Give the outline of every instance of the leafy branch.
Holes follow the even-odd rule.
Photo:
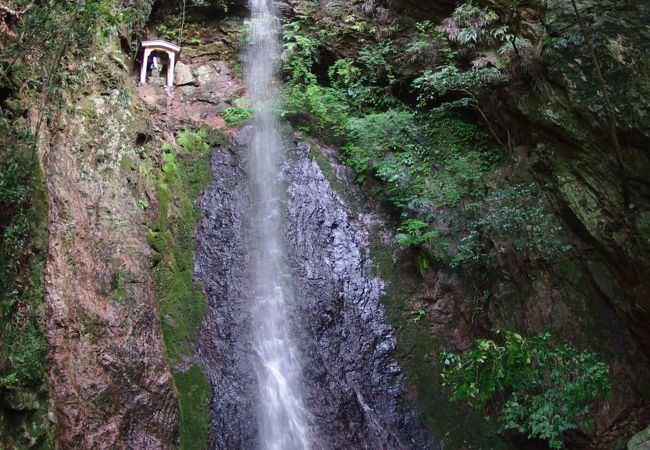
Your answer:
[[[504,148],[510,148],[499,137],[478,101],[477,94],[488,87],[497,85],[506,81],[506,79],[499,70],[493,67],[488,67],[464,72],[452,65],[446,65],[438,68],[435,72],[427,71],[413,82],[414,87],[418,92],[418,100],[422,106],[430,101],[439,100],[450,93],[461,94],[461,99],[443,102],[440,108],[447,109],[462,107],[469,107],[478,112],[488,127],[490,132],[497,142]]]
[[[19,17],[25,14],[32,6],[32,4],[29,4],[20,9],[21,10],[14,9],[2,3],[0,3],[0,10],[10,15],[15,17]]]
[[[531,337],[525,337],[513,331],[496,329],[494,339],[478,339],[474,347],[464,354],[444,352],[439,355],[439,360],[444,366],[442,376],[443,384],[451,388],[451,401],[465,401],[478,410],[492,403],[500,404],[498,419],[500,431],[513,430],[526,434],[530,438],[540,438],[548,441],[551,448],[558,449],[563,447],[562,436],[565,431],[580,428],[588,428],[590,424],[586,417],[595,401],[610,396],[609,367],[598,360],[596,354],[589,352],[579,353],[569,345],[555,341],[554,336],[549,332],[543,332]]]

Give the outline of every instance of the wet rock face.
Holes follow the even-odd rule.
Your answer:
[[[299,158],[286,168],[285,175],[290,184],[288,236],[290,257],[296,281],[297,322],[302,322],[299,330],[304,346],[305,375],[309,390],[308,403],[319,406],[313,410],[320,434],[332,448],[429,448],[431,444],[418,417],[399,401],[403,388],[399,375],[401,369],[391,355],[396,345],[395,337],[380,301],[383,291],[382,281],[370,276],[371,262],[366,255],[370,253],[364,237],[368,234],[361,223],[352,223],[342,200],[331,187],[316,162],[309,158],[309,147],[301,142],[298,146]]]
[[[295,280],[295,307],[291,313],[294,332],[302,352],[305,402],[312,414],[316,448],[329,449],[345,448],[358,449],[431,448],[432,444],[418,415],[411,411],[402,397],[403,391],[399,366],[391,356],[395,346],[395,338],[379,300],[382,294],[382,281],[369,275],[370,261],[363,255],[368,253],[363,226],[351,222],[344,204],[325,179],[317,164],[309,158],[309,147],[300,143],[297,158],[285,165],[283,175],[289,184],[287,239],[288,256]],[[200,205],[206,216],[197,229],[196,275],[203,283],[210,303],[210,313],[204,323],[200,352],[213,387],[211,434],[210,448],[254,448],[257,424],[255,411],[258,388],[251,362],[253,355],[250,340],[250,306],[248,298],[246,240],[250,239],[244,219],[250,204],[246,188],[246,174],[241,157],[244,148],[234,145],[217,151],[211,160],[214,180],[201,199]]]
[[[247,296],[248,280],[247,272],[248,262],[244,253],[247,236],[244,219],[250,206],[240,147],[235,146],[215,151],[211,161],[213,181],[199,200],[199,206],[205,215],[196,230],[197,246],[195,257],[195,277],[203,284],[209,305],[209,311],[200,334],[199,351],[213,390],[211,405],[212,413],[209,447],[219,449],[242,448],[255,448],[256,431],[255,394],[257,390],[257,382],[251,359],[253,349],[249,338],[251,325],[250,306]]]

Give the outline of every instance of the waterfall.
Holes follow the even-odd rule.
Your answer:
[[[270,0],[250,0],[252,13],[245,69],[247,89],[254,102],[255,116],[249,152],[249,166],[253,208],[251,223],[253,234],[256,238],[253,250],[253,277],[251,284],[253,331],[252,339],[257,358],[254,364],[259,384],[258,428],[259,432],[258,441],[262,448],[270,450],[294,450],[311,448],[308,416],[301,394],[301,365],[296,343],[292,340],[288,319],[289,310],[294,300],[294,289],[287,262],[283,234],[284,198],[285,192],[279,178],[280,164],[284,158],[284,149],[274,106],[278,98],[276,79],[280,57],[280,47],[278,39],[278,22]]]
[[[271,0],[249,0],[252,11],[244,69],[248,93],[255,110],[254,123],[237,131],[229,144],[216,149],[211,159],[212,181],[197,203],[205,216],[198,225],[195,276],[203,285],[210,309],[199,333],[199,353],[212,387],[209,449],[307,450],[352,449],[427,449],[434,448],[419,414],[412,410],[405,398],[399,366],[391,356],[396,344],[394,331],[387,321],[380,299],[384,288],[380,279],[371,275],[366,222],[352,219],[343,200],[325,177],[306,143],[295,143],[288,158],[288,140],[280,131],[278,77],[281,51],[279,25]],[[370,208],[363,215],[374,214]]]

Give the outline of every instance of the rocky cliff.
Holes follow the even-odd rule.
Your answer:
[[[57,127],[51,130],[44,146],[44,157],[49,195],[49,252],[46,270],[46,301],[48,309],[48,340],[51,347],[50,383],[59,441],[65,447],[88,448],[172,448],[176,441],[178,422],[177,399],[171,375],[167,369],[152,275],[153,258],[146,231],[147,215],[138,204],[140,198],[153,197],[133,174],[129,161],[138,161],[142,156],[138,133],[146,134],[148,125],[133,96],[133,82],[125,71],[107,60],[101,60],[84,96],[69,99],[75,106],[57,116]]]

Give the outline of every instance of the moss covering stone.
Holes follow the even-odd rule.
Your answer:
[[[159,209],[158,220],[149,232],[149,239],[159,261],[154,269],[160,306],[160,314],[164,339],[179,398],[181,414],[180,437],[180,448],[185,450],[206,448],[208,438],[210,386],[201,363],[195,361],[197,335],[200,324],[207,310],[205,297],[201,289],[192,279],[194,264],[194,251],[193,230],[202,216],[194,203],[210,179],[209,162],[211,147],[208,143],[215,145],[226,142],[224,137],[209,129],[204,128],[197,131],[182,130],[177,133],[179,145],[178,151],[168,143],[162,145],[163,161],[162,172],[157,180],[157,186]]]

